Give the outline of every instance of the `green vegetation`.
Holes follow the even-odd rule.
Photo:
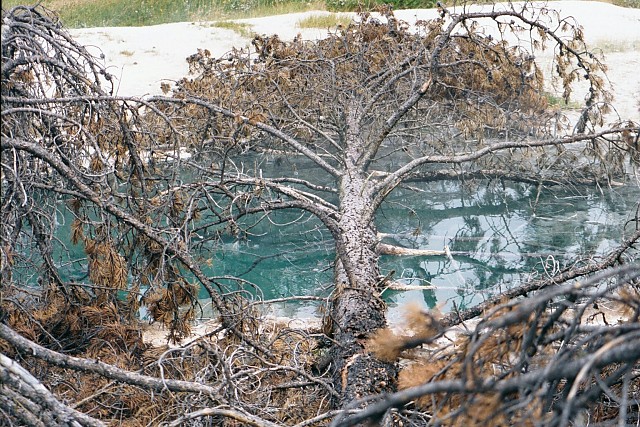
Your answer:
[[[640,0],[602,0],[604,1],[618,6],[632,8],[640,8]]]
[[[333,14],[328,15],[311,15],[301,20],[296,24],[300,28],[334,28],[340,25],[345,26],[349,25],[352,21],[351,17],[347,15]]]
[[[48,1],[44,0],[43,5],[57,13],[66,26],[73,27],[120,26],[135,26],[152,25],[169,22],[188,21],[211,7],[210,3],[205,0],[199,0],[175,2],[171,0],[158,0],[151,2],[140,0],[130,0],[126,1],[118,0],[92,1],[54,0]],[[25,2],[18,0],[3,2],[5,8]]]
[[[246,23],[242,23],[231,21],[217,21],[213,23],[212,22],[211,26],[219,28],[227,29],[232,30],[238,33],[242,36],[247,38],[252,36],[251,25]]]
[[[629,39],[624,41],[614,40],[599,40],[592,45],[592,49],[597,52],[601,52],[605,54],[612,53],[635,51],[640,51],[640,40],[636,39]]]
[[[322,1],[292,0],[157,0],[152,1],[144,0],[45,0],[41,3],[47,8],[56,12],[67,27],[76,28],[106,26],[145,26],[173,22],[215,20],[252,17],[305,11],[310,10],[325,9]],[[30,4],[30,1],[18,0],[5,0],[2,7],[8,9],[19,4]]]
[[[227,0],[102,0],[45,0],[41,3],[49,9],[55,11],[67,27],[75,28],[82,27],[113,26],[138,26],[153,25],[171,22],[214,20],[244,18],[316,10],[343,11],[353,11],[360,8],[369,9],[385,3],[390,4],[394,9],[427,8],[435,7],[437,0]],[[604,0],[608,2],[622,7],[640,8],[640,0]],[[6,9],[18,5],[31,3],[23,0],[5,0],[2,7]],[[320,22],[309,24],[309,27],[319,27],[332,26]]]
[[[326,0],[326,9],[332,11],[354,11],[360,8],[367,9],[371,9],[383,4],[388,4],[392,6],[394,10],[422,8],[432,8],[436,6],[436,0],[356,0]]]
[[[545,92],[545,97],[549,106],[552,107],[556,107],[562,109],[579,109],[582,105],[578,102],[570,99],[567,103],[561,95],[557,95],[549,92]]]
[[[299,12],[312,10],[353,11],[359,8],[373,8],[384,3],[390,3],[394,9],[423,8],[435,7],[436,0],[260,0],[102,0],[43,0],[42,5],[56,13],[67,27],[74,28],[108,26],[143,26],[174,22],[233,19]],[[19,0],[5,0],[2,7],[6,9],[22,4],[29,4],[29,1]],[[323,22],[309,23],[310,27],[326,26]]]

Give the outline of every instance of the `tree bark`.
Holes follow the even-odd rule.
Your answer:
[[[335,233],[337,258],[334,278],[336,286],[330,316],[332,335],[337,344],[331,351],[333,379],[341,396],[337,403],[340,408],[350,407],[354,401],[366,396],[394,390],[397,371],[395,364],[379,361],[365,349],[365,340],[377,329],[386,327],[386,306],[380,297],[378,287],[379,277],[377,239],[370,193],[367,189],[365,176],[347,172],[341,180],[340,191],[341,206],[337,233]]]
[[[4,407],[10,411],[15,411],[17,416],[21,421],[36,425],[40,425],[43,421],[50,426],[70,426],[79,427],[83,426],[94,427],[105,427],[104,423],[85,414],[69,407],[57,399],[41,382],[14,360],[0,353],[0,389],[5,397],[0,404],[0,407]],[[22,405],[14,405],[18,402],[22,402]]]

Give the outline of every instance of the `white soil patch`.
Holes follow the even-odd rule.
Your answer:
[[[69,30],[76,39],[98,55],[102,54],[110,72],[118,79],[117,94],[124,96],[139,96],[161,94],[160,83],[178,80],[188,74],[187,57],[195,53],[198,48],[209,50],[214,57],[222,56],[233,48],[249,48],[251,37],[244,37],[233,30],[216,27],[212,22],[185,22],[143,27],[120,27],[75,29]],[[604,54],[609,70],[608,74],[615,97],[616,110],[621,118],[640,121],[640,72],[640,9],[630,9],[593,1],[559,1],[548,3],[549,7],[559,11],[561,17],[573,17],[584,29],[586,41],[596,50]],[[316,39],[327,35],[327,29],[300,29],[297,24],[307,16],[329,14],[323,11],[317,11],[250,19],[236,20],[239,24],[247,25],[251,33],[268,35],[277,34],[284,40],[290,40],[300,33],[304,39]],[[432,9],[397,11],[396,16],[412,25],[416,20],[435,18],[437,11]],[[577,101],[583,95],[576,94]]]

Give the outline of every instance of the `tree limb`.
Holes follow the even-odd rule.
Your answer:
[[[212,104],[204,100],[192,97],[176,99],[174,98],[157,96],[148,99],[149,102],[162,101],[160,102],[184,104],[189,103],[201,106],[230,118],[241,120],[244,124],[249,125],[266,132],[279,139],[304,155],[330,174],[336,177],[340,176],[342,172],[332,166],[311,150],[291,136],[276,128],[262,122],[255,122],[248,117],[238,114],[214,104]]]
[[[56,417],[61,425],[65,425],[69,423],[73,426],[106,427],[104,423],[67,406],[58,400],[45,386],[14,360],[0,353],[0,377],[4,384],[0,389],[7,387],[12,388],[44,409],[52,412]],[[2,328],[6,325],[0,325]]]
[[[557,139],[530,141],[507,141],[494,143],[473,151],[467,153],[456,155],[429,155],[417,158],[407,163],[403,166],[385,177],[375,185],[372,191],[376,194],[374,201],[374,206],[379,206],[389,193],[418,167],[427,164],[434,163],[457,164],[474,161],[488,154],[514,148],[525,148],[563,145],[593,140],[607,135],[616,134],[622,132],[625,128],[613,128],[590,134],[580,134]]]
[[[75,173],[44,148],[34,143],[15,138],[3,138],[0,144],[0,149],[13,148],[26,151],[46,162],[58,171],[76,187],[88,199],[101,208],[140,231],[163,247],[167,253],[175,255],[197,278],[205,288],[218,309],[224,314],[224,305],[221,298],[212,286],[208,278],[190,254],[179,248],[177,242],[170,242],[162,237],[151,227],[129,213],[124,211],[112,202],[103,198],[77,177]],[[235,335],[266,354],[271,355],[270,351],[263,346],[246,336],[234,326],[229,316],[222,316],[222,323]]]
[[[482,313],[508,299],[513,299],[547,287],[564,283],[570,280],[603,270],[620,262],[620,257],[635,244],[640,240],[640,230],[637,230],[616,249],[598,263],[591,263],[582,267],[570,267],[554,276],[547,279],[531,281],[519,286],[506,290],[499,294],[475,306],[461,312],[453,311],[442,319],[441,323],[445,326],[452,326],[481,315]]]
[[[241,411],[233,409],[211,408],[205,408],[194,412],[188,413],[165,425],[168,427],[177,427],[184,424],[185,422],[199,418],[209,416],[221,416],[235,420],[246,425],[250,425],[256,427],[280,427],[282,426]]]

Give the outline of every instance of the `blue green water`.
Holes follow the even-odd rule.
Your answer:
[[[385,233],[382,241],[410,248],[443,250],[446,245],[455,254],[451,257],[397,256],[383,256],[381,262],[382,275],[395,270],[394,279],[409,285],[430,285],[436,289],[405,291],[385,291],[384,296],[390,307],[390,318],[398,317],[403,304],[411,302],[428,307],[440,306],[446,311],[455,305],[464,309],[528,278],[554,272],[579,258],[602,255],[621,241],[626,223],[635,215],[640,194],[639,188],[633,185],[600,191],[589,189],[548,189],[541,192],[536,205],[536,188],[528,185],[509,185],[482,183],[477,187],[465,189],[455,181],[420,186],[422,191],[396,190],[378,213],[376,222],[380,233]],[[277,214],[273,219],[252,230],[255,234],[242,241],[227,240],[216,255],[212,272],[221,275],[237,275],[258,285],[265,299],[302,295],[329,296],[332,281],[333,245],[329,235],[315,218],[303,214],[295,225],[281,226],[297,218],[297,214]],[[316,305],[305,302],[277,305],[277,313],[289,316],[314,316]],[[630,223],[627,230],[636,226]]]
[[[538,196],[536,186],[520,184],[504,185],[498,182],[481,182],[475,185],[463,185],[457,182],[419,184],[419,189],[400,188],[394,191],[378,212],[375,222],[384,242],[409,248],[442,250],[448,246],[453,256],[382,256],[381,271],[384,276],[394,270],[394,280],[409,285],[427,285],[434,289],[405,291],[385,291],[383,295],[390,307],[390,319],[397,318],[404,304],[411,302],[428,307],[440,306],[445,312],[454,306],[466,308],[529,278],[552,273],[580,259],[602,255],[619,243],[637,224],[630,221],[637,215],[640,190],[636,183],[614,188],[546,188]],[[319,221],[309,214],[292,211],[275,213],[262,221],[240,240],[224,234],[220,241],[207,247],[208,253],[200,254],[211,262],[202,264],[206,274],[219,282],[233,286],[235,282],[223,276],[236,276],[256,286],[243,285],[243,290],[266,300],[305,295],[328,297],[332,290],[334,251],[332,238]],[[86,258],[81,247],[69,243],[71,215],[60,213],[59,218],[56,260],[65,278],[79,282],[87,281]],[[275,314],[293,317],[317,316],[318,302],[281,302],[270,307]],[[38,266],[26,266],[32,277],[26,281],[34,283]],[[199,297],[207,298],[204,290]]]

